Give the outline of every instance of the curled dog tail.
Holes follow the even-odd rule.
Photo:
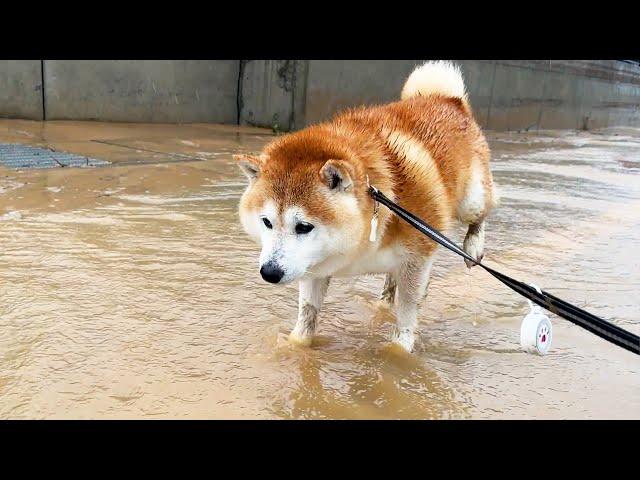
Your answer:
[[[417,67],[411,74],[406,81],[401,93],[401,99],[404,100],[417,96],[441,95],[447,97],[451,97],[459,99],[468,110],[469,106],[468,99],[461,70],[458,66],[448,61],[429,61]]]

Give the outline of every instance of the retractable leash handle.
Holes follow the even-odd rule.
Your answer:
[[[520,343],[522,348],[529,353],[536,353],[544,356],[549,350],[551,345],[553,332],[551,322],[547,314],[543,311],[541,307],[533,303],[530,299],[526,299],[530,306],[530,311],[524,318],[521,324],[520,337]],[[540,295],[542,292],[538,286],[530,284]]]
[[[410,224],[419,231],[441,245],[477,265],[489,273],[495,278],[510,288],[541,307],[573,323],[610,342],[636,354],[640,355],[640,337],[548,293],[535,286],[531,286],[507,276],[481,263],[469,255],[448,238],[425,222],[392,201],[376,188],[370,185],[367,177],[368,191],[369,195],[377,202],[383,204],[403,220]],[[549,321],[547,338],[541,343],[545,354],[550,344],[552,331]],[[526,333],[526,345],[530,345],[530,333]],[[541,331],[536,330],[536,338]],[[540,349],[536,347],[539,353],[543,353]]]

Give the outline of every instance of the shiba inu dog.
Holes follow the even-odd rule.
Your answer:
[[[414,70],[403,87],[400,101],[384,105],[357,108],[338,114],[331,120],[275,139],[258,155],[235,155],[250,182],[240,201],[240,218],[245,231],[262,246],[258,270],[265,281],[276,284],[299,281],[299,309],[297,322],[288,339],[293,342],[310,346],[317,324],[317,317],[332,277],[385,273],[386,278],[381,298],[394,305],[397,321],[391,340],[407,351],[413,350],[419,305],[426,294],[436,244],[384,208],[379,209],[377,227],[372,220],[375,204],[367,192],[369,182],[394,201],[441,231],[446,231],[456,219],[468,226],[463,247],[476,260],[483,257],[485,219],[497,202],[489,165],[489,147],[471,111],[460,70],[453,63],[439,61],[426,63]]]

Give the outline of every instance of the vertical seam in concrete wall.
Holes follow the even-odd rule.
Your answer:
[[[588,126],[589,118],[591,114],[591,108],[586,118],[584,114],[585,112],[583,100],[584,98],[585,85],[586,77],[579,78],[579,88],[577,98],[577,108],[578,112],[577,125],[580,128],[584,130],[588,130]]]
[[[490,94],[488,110],[487,114],[486,127],[488,129],[490,129],[490,118],[492,106],[494,89],[495,83],[495,78],[497,66],[497,62],[493,61],[494,68],[492,77]]]
[[[540,127],[541,117],[542,119],[543,110],[546,99],[546,89],[547,79],[551,66],[551,60],[549,60],[549,67],[545,70],[543,78],[543,84],[541,97],[540,102],[540,108],[537,120],[536,131],[539,131]]]
[[[40,60],[41,66],[41,85],[42,107],[42,119],[43,121],[47,119],[46,112],[46,107],[45,78],[45,74],[44,70],[45,66],[45,62],[44,60]]]
[[[237,97],[236,101],[237,111],[237,119],[236,124],[240,126],[241,118],[241,111],[243,106],[242,97],[242,87],[244,70],[245,62],[247,60],[238,60],[239,64],[237,86]]]
[[[306,113],[306,98],[309,73],[309,60],[296,60],[296,83],[293,92],[292,129],[298,129],[304,127],[306,124],[305,111]],[[301,72],[301,78],[299,75]]]
[[[292,72],[291,87],[291,110],[288,121],[288,129],[289,131],[293,129],[294,120],[295,104],[295,96],[297,79],[297,75],[298,61],[296,60],[292,60],[293,64]]]

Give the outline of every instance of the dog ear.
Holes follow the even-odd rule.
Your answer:
[[[257,156],[246,154],[236,154],[232,157],[237,161],[240,168],[250,181],[254,180],[259,176],[261,168],[263,163],[261,158]]]
[[[338,160],[328,160],[323,166],[320,171],[320,177],[324,184],[332,191],[348,191],[353,185],[352,179],[349,170],[348,166],[345,162]]]

